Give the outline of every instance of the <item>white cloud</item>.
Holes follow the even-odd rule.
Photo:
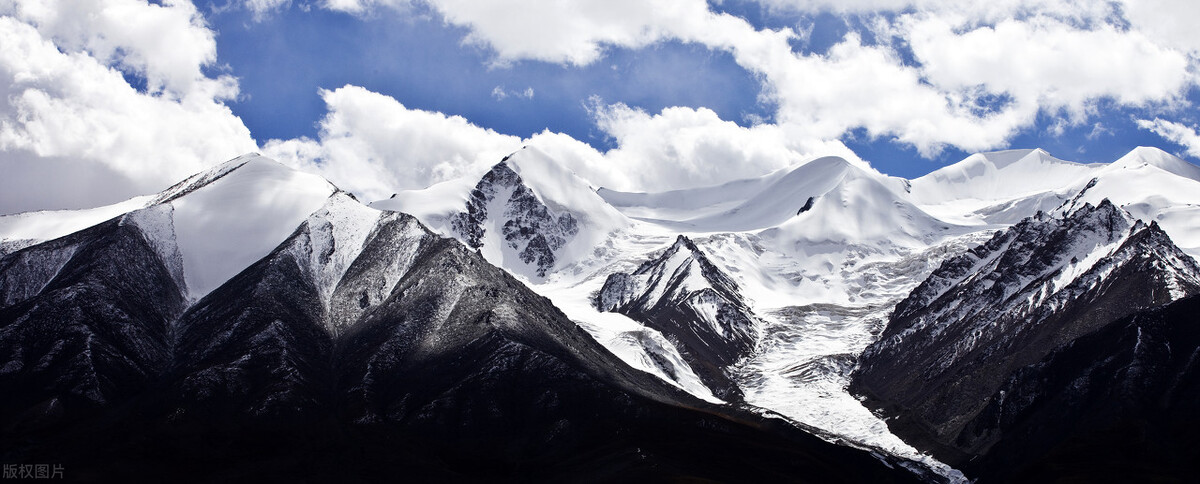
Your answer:
[[[509,97],[515,97],[525,99],[532,99],[535,93],[532,87],[527,87],[523,90],[512,90],[510,91],[506,90],[501,86],[495,86],[491,92],[491,96],[498,101],[504,100]]]
[[[789,166],[815,155],[839,155],[857,161],[857,156],[839,142],[824,142],[806,137],[785,125],[761,124],[747,128],[719,118],[716,113],[706,108],[671,107],[653,115],[620,104],[597,108],[595,113],[599,126],[616,141],[617,147],[604,155],[611,171],[631,174],[626,186],[613,186],[619,189],[638,189],[658,191],[716,184],[736,179],[758,176],[777,169]]]
[[[650,2],[641,0],[581,0],[573,1],[549,0],[426,0],[422,2],[439,12],[448,23],[470,27],[471,31],[466,41],[491,47],[497,52],[499,62],[527,59],[583,65],[589,64],[602,56],[605,46],[642,47],[671,36],[672,26],[692,16],[708,13],[705,0],[663,0]],[[328,0],[325,5],[329,9],[362,14],[379,7],[407,9],[414,3],[407,0]]]
[[[425,0],[421,3],[440,13],[446,22],[470,29],[466,41],[491,47],[499,64],[526,59],[581,65],[597,61],[608,47],[639,48],[666,40],[694,43],[731,53],[738,64],[763,79],[763,97],[777,105],[776,121],[807,138],[836,139],[861,128],[873,137],[892,137],[932,156],[947,144],[970,151],[1002,147],[1016,132],[1033,126],[1039,113],[1066,117],[1069,124],[1085,123],[1098,99],[1112,99],[1121,105],[1138,107],[1178,101],[1185,90],[1196,83],[1196,57],[1188,55],[1200,42],[1181,14],[1158,5],[1167,0],[1127,0],[1124,5],[1086,0],[999,0],[991,2],[963,2],[956,0],[760,0],[765,6],[807,13],[826,11],[866,16],[871,32],[884,43],[864,43],[854,31],[827,52],[804,55],[793,52],[791,42],[806,42],[806,28],[759,31],[741,18],[715,13],[702,0],[561,2],[553,0]],[[361,11],[373,6],[409,6],[409,1],[359,0],[344,10]],[[907,62],[894,46],[910,47],[913,58]],[[1130,12],[1131,29],[1124,28],[1121,12]],[[1174,2],[1173,6],[1195,10],[1194,3]]]
[[[816,155],[837,154],[857,161],[857,157],[841,143],[807,139],[786,127],[769,124],[745,127],[720,119],[711,109],[669,108],[656,115],[619,104],[605,106],[596,101],[591,109],[601,129],[614,139],[618,147],[604,153],[565,134],[544,131],[524,140],[481,128],[460,117],[408,108],[392,98],[354,85],[320,93],[329,109],[321,124],[318,139],[269,140],[263,153],[287,164],[325,176],[339,186],[369,200],[385,198],[398,189],[414,189],[466,175],[476,176],[522,145],[536,145],[571,170],[596,185],[622,190],[665,190],[721,183],[733,179],[757,176]]]
[[[1157,118],[1152,121],[1148,120],[1137,120],[1138,126],[1143,129],[1149,130],[1168,140],[1184,147],[1188,155],[1194,158],[1200,158],[1200,133],[1195,126],[1190,127],[1181,123],[1166,120]]]
[[[230,76],[206,77],[201,68],[215,61],[215,42],[190,3],[171,2],[160,5],[121,0],[78,2],[40,0],[0,4],[0,119],[0,170],[6,175],[0,178],[0,213],[31,209],[93,206],[159,190],[200,169],[256,148],[247,128],[221,101],[237,94],[237,82]],[[145,77],[146,89],[140,92],[127,82],[121,71]],[[100,176],[87,190],[73,191],[53,188],[84,185],[88,176]]]
[[[268,15],[283,9],[287,7],[291,4],[291,0],[244,0],[244,6],[253,13],[255,20],[262,20]]]
[[[883,12],[932,12],[969,17],[978,21],[996,21],[1030,13],[1047,14],[1062,18],[1085,20],[1102,19],[1113,12],[1113,5],[1106,1],[1084,0],[992,0],[985,2],[968,2],[960,0],[756,0],[761,4],[777,9],[806,13],[829,12],[844,14],[867,14]]]
[[[485,168],[521,147],[521,139],[476,126],[461,117],[407,108],[391,97],[350,85],[334,90],[322,90],[320,94],[329,111],[321,121],[318,139],[269,140],[263,147],[264,154],[284,163],[322,175],[340,187],[370,200],[384,198],[399,189],[421,188]]]
[[[1194,58],[1200,55],[1200,35],[1196,28],[1196,19],[1200,19],[1200,3],[1193,0],[1121,0],[1122,10],[1134,29],[1163,44],[1190,53]]]
[[[904,24],[905,36],[922,65],[921,72],[934,85],[949,93],[982,86],[989,92],[1010,94],[1018,104],[1029,104],[1046,109],[1066,108],[1078,118],[1084,115],[1089,101],[1102,97],[1111,97],[1121,104],[1140,105],[1157,101],[1168,101],[1181,94],[1188,81],[1188,59],[1184,54],[1156,45],[1138,31],[1122,31],[1106,24],[1087,31],[1041,16],[1024,21],[1006,20],[991,27],[982,27],[964,32],[957,31],[960,25],[932,16],[909,16]]]
[[[161,6],[139,0],[94,0],[83,2],[67,0],[16,0],[0,6],[0,13],[35,27],[39,34],[66,52],[83,52],[105,65],[141,75],[147,79],[149,91],[156,93],[164,92],[174,97],[185,97],[193,93],[228,98],[237,94],[236,87],[229,78],[212,79],[202,74],[202,68],[216,61],[216,44],[214,35],[192,4],[185,0],[165,0]]]

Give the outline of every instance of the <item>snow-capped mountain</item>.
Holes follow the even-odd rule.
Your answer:
[[[671,334],[671,327],[705,328],[702,315],[654,319],[632,311],[617,311],[633,318],[621,319],[612,313],[598,313],[588,304],[605,294],[615,297],[619,284],[605,285],[606,281],[623,281],[646,263],[646,254],[667,254],[679,234],[685,236],[735,285],[747,308],[757,315],[755,351],[730,370],[746,402],[783,413],[803,425],[811,425],[836,438],[918,459],[920,453],[891,434],[886,425],[844,390],[859,354],[880,335],[892,309],[945,261],[1040,211],[1061,219],[1088,204],[1096,206],[1107,197],[1148,224],[1153,222],[1187,251],[1191,251],[1192,214],[1190,165],[1158,150],[1142,148],[1116,163],[1081,164],[1057,159],[1040,149],[979,154],[915,180],[896,179],[840,158],[814,158],[764,176],[715,186],[658,193],[632,193],[598,189],[604,214],[613,209],[627,216],[621,230],[594,230],[605,235],[590,254],[557,264],[539,275],[503,262],[503,266],[529,280],[534,290],[554,300],[595,337],[629,363],[668,380],[698,396],[729,394],[724,384],[697,368],[698,381],[686,373],[695,366],[686,343]],[[1171,188],[1164,193],[1139,184],[1121,189],[1122,181],[1143,171],[1147,183]],[[430,188],[428,193],[444,193],[467,184],[450,182]],[[397,199],[414,200],[411,194],[400,194]]]
[[[1085,205],[1061,219],[1040,213],[994,236],[990,241],[944,263],[894,309],[884,333],[861,355],[851,389],[866,396],[870,405],[897,419],[892,426],[908,439],[951,463],[963,463],[971,456],[981,454],[993,443],[991,436],[967,437],[963,426],[982,412],[988,396],[995,394],[1014,372],[1043,358],[1051,352],[1132,313],[1200,293],[1200,266],[1172,243],[1170,237],[1153,222],[1149,226],[1104,199],[1098,206]]]
[[[159,215],[141,218],[141,227],[157,246],[177,246],[182,262],[183,285],[190,299],[198,299],[217,287],[241,270],[271,251],[314,211],[323,205],[337,188],[321,177],[296,171],[254,153],[233,159],[190,177],[154,196],[137,198],[107,207],[75,213],[70,211],[38,212],[0,217],[0,238],[14,248],[61,237],[131,211],[152,207]]]
[[[1057,159],[1040,149],[1027,150],[1011,150],[973,154],[958,162],[938,169],[912,180],[910,190],[916,200],[924,205],[955,200],[972,199],[983,201],[997,201],[1060,188],[1088,176],[1094,167]],[[1032,173],[1038,173],[1046,176],[1026,180],[1020,177]]]
[[[1193,221],[1200,215],[1200,168],[1157,148],[1138,147],[1112,163],[1081,164],[1056,159],[1040,149],[977,154],[912,181],[912,194],[918,206],[944,220],[982,228],[1011,225],[1040,211],[1059,214],[1069,213],[1088,203],[1096,205],[1106,198],[1146,222],[1157,221],[1178,245],[1194,257],[1200,255],[1200,230]]]
[[[682,354],[687,362],[709,388],[715,389],[717,397],[727,401],[740,397],[740,391],[726,373],[726,368],[752,353],[758,338],[757,332],[761,324],[745,303],[735,282],[709,261],[702,251],[689,239],[682,235],[659,256],[646,262],[631,273],[614,273],[608,277],[598,294],[596,303],[600,310],[622,313],[663,333]]]
[[[324,479],[340,475],[349,461],[368,473],[450,479],[512,477],[558,480],[586,474],[632,479],[766,479],[784,474],[826,480],[911,482],[925,470],[902,459],[831,444],[773,417],[696,398],[668,381],[627,365],[546,299],[457,240],[438,236],[410,215],[365,207],[347,194],[258,156],[227,163],[136,204],[143,207],[84,229],[25,247],[0,257],[0,382],[6,450],[29,458],[67,462],[79,472],[113,476],[167,477],[199,462],[232,462],[230,466],[194,470],[201,476]],[[226,277],[229,266],[278,236],[278,224],[295,223],[266,252]],[[163,467],[132,466],[150,452]],[[198,269],[188,259],[228,258]],[[256,210],[277,218],[268,222]]]
[[[335,456],[364,459],[350,448],[362,438],[380,447],[369,454],[446,480],[457,476],[440,462],[483,462],[479,476],[538,466],[545,479],[566,478],[601,467],[623,477],[775,480],[780,475],[822,480],[985,480],[1005,475],[1005,463],[1056,460],[1004,436],[1075,440],[1078,427],[1045,434],[1013,416],[1045,422],[1075,408],[1083,415],[1107,415],[1109,393],[1061,384],[1065,381],[1099,381],[1078,371],[1114,374],[1116,362],[1135,361],[1160,381],[1191,381],[1177,354],[1118,350],[1143,320],[1164,305],[1200,291],[1200,271],[1192,258],[1200,248],[1200,168],[1153,148],[1140,148],[1113,163],[1081,164],[1057,159],[1040,150],[982,153],[912,181],[882,175],[862,162],[819,156],[757,178],[664,193],[628,193],[596,188],[532,145],[468,176],[365,205],[328,182],[252,154],[223,163],[161,192],[96,209],[0,215],[0,352],[0,384],[6,428],[38,428],[82,418],[95,428],[148,428],[133,442],[172,441],[177,453],[195,449],[226,460],[238,450],[276,448],[281,455],[319,455],[296,442],[329,442]],[[82,431],[57,439],[76,458],[92,440]],[[227,449],[195,442],[193,435],[239,435]],[[1147,326],[1145,346],[1182,330]],[[1188,406],[1168,386],[1159,393],[1184,415]],[[243,426],[280,438],[245,441]],[[1045,397],[1069,387],[1069,402]],[[683,436],[698,443],[694,453],[679,446]],[[1079,365],[1080,354],[1093,354],[1097,365]],[[967,476],[928,455],[932,454],[967,471]]]
[[[544,278],[550,272],[588,255],[612,233],[629,225],[630,221],[600,198],[589,184],[564,168],[536,147],[527,147],[506,157],[487,172],[466,192],[462,183],[449,183],[429,189],[403,193],[391,199],[373,203],[374,207],[415,213],[431,227],[461,240],[470,247],[480,250],[489,261],[532,280]]]

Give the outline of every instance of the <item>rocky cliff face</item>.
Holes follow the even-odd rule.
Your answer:
[[[547,271],[553,267],[557,260],[555,252],[561,248],[579,232],[578,221],[568,212],[559,213],[545,205],[523,182],[522,178],[503,161],[486,174],[471,192],[464,211],[451,217],[451,229],[471,247],[477,249],[483,247],[488,227],[498,228],[504,245],[516,253],[520,261],[532,267],[539,276],[545,276]]]

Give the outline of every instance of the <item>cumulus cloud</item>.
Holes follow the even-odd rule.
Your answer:
[[[1123,13],[1134,28],[1166,46],[1172,47],[1190,53],[1194,58],[1200,55],[1200,35],[1197,35],[1195,19],[1200,18],[1200,3],[1189,0],[1122,0],[1121,4]]]
[[[201,69],[216,60],[214,37],[190,3],[170,1],[157,5],[129,0],[82,2],[39,0],[11,2],[0,5],[0,120],[0,168],[6,175],[0,178],[0,214],[33,209],[89,207],[159,190],[202,168],[257,148],[247,128],[222,102],[237,94],[237,82],[229,76],[209,77]],[[139,91],[125,77],[141,77],[145,82]],[[79,181],[90,176],[97,177],[90,186]],[[87,189],[69,190],[84,184]]]
[[[167,0],[158,5],[139,0],[99,0],[83,2],[64,0],[16,0],[0,6],[0,13],[34,27],[38,33],[64,51],[85,53],[101,64],[146,77],[149,91],[182,98],[192,94],[228,98],[237,94],[236,84],[229,77],[209,78],[202,73],[202,68],[216,62],[216,40],[191,2],[184,0]]]
[[[521,147],[521,139],[476,126],[462,117],[408,108],[393,98],[360,87],[348,85],[334,90],[323,90],[319,93],[329,110],[321,121],[317,139],[270,140],[263,145],[263,154],[292,166],[322,175],[340,187],[369,199],[385,198],[399,189],[424,188],[434,183],[482,170]]]
[[[1194,125],[1190,127],[1182,123],[1165,120],[1160,118],[1157,118],[1152,121],[1148,120],[1137,120],[1138,126],[1143,129],[1149,130],[1157,134],[1170,141],[1183,146],[1187,154],[1194,158],[1200,159],[1200,133]]]
[[[581,0],[568,2],[557,0],[427,0],[422,3],[432,7],[450,23],[469,27],[471,31],[466,41],[488,46],[496,51],[499,62],[527,59],[583,65],[589,64],[601,57],[606,46],[642,47],[671,36],[672,25],[709,11],[705,0],[663,0],[650,2],[641,0]],[[366,13],[381,7],[408,9],[415,3],[407,0],[330,0],[325,4],[327,8],[353,13]]]
[[[777,105],[776,121],[807,138],[836,139],[861,128],[873,137],[892,137],[931,157],[948,144],[971,152],[1003,146],[1016,132],[1031,127],[1042,113],[1065,118],[1064,124],[1086,123],[1097,100],[1110,99],[1123,106],[1141,107],[1178,101],[1188,87],[1196,84],[1196,49],[1200,42],[1181,13],[1198,8],[1193,2],[1177,0],[1127,0],[1119,3],[1085,0],[999,0],[991,2],[963,2],[955,0],[759,0],[767,7],[805,13],[828,12],[864,16],[876,41],[865,43],[859,32],[852,32],[826,52],[803,54],[793,51],[792,42],[807,42],[806,29],[756,29],[743,19],[713,12],[703,0],[561,2],[553,0],[422,0],[448,22],[468,29],[467,41],[492,48],[499,64],[526,59],[581,65],[597,61],[608,47],[638,48],[666,40],[694,43],[731,53],[738,64],[763,79],[763,98]],[[346,0],[342,10],[357,12],[380,6],[412,6],[409,0]]]
[[[612,138],[617,147],[604,153],[567,135],[546,130],[523,140],[474,125],[462,117],[409,108],[388,96],[350,85],[320,93],[328,108],[316,139],[271,140],[263,146],[264,154],[295,167],[325,176],[337,185],[368,200],[385,198],[398,189],[415,189],[463,176],[477,176],[508,154],[525,145],[535,145],[575,173],[597,185],[622,190],[657,191],[716,184],[733,179],[751,177],[796,164],[817,155],[837,154],[867,166],[840,142],[805,138],[784,126],[765,123],[747,128],[719,118],[713,110],[672,107],[654,115],[619,103],[608,106],[594,99],[591,109],[599,127]]]
[[[1066,108],[1077,117],[1083,117],[1088,101],[1101,97],[1111,97],[1121,104],[1136,105],[1169,100],[1180,95],[1188,80],[1188,59],[1183,53],[1156,45],[1138,31],[1123,31],[1108,25],[1082,30],[1061,22],[1043,17],[1024,21],[1006,20],[991,26],[958,33],[956,24],[934,16],[923,16],[905,21],[905,36],[922,65],[921,71],[930,83],[948,92],[960,91],[979,86],[990,92],[1010,94],[1021,104],[1029,104],[1047,109]]]
[[[633,174],[624,186],[613,186],[619,189],[638,189],[658,191],[717,184],[730,180],[758,176],[777,169],[793,165],[815,155],[839,155],[857,161],[856,156],[840,142],[806,138],[786,125],[766,124],[744,127],[719,118],[715,112],[706,108],[671,107],[653,115],[621,104],[594,108],[598,126],[615,139],[617,147],[604,154],[610,170]]]

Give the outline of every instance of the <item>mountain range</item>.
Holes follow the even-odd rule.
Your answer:
[[[81,479],[146,478],[210,480],[323,479],[347,474],[370,481],[402,475],[419,480],[538,480],[695,479],[720,481],[883,482],[990,482],[1111,477],[1181,479],[1198,472],[1197,409],[1195,298],[1200,286],[1200,168],[1154,148],[1138,148],[1113,163],[1082,164],[1056,159],[1040,149],[981,153],[912,181],[883,175],[863,162],[820,156],[754,179],[663,193],[620,192],[592,185],[531,145],[468,177],[366,203],[325,180],[253,154],[224,162],[162,191],[102,208],[0,215],[0,420],[4,462],[66,462]]]

